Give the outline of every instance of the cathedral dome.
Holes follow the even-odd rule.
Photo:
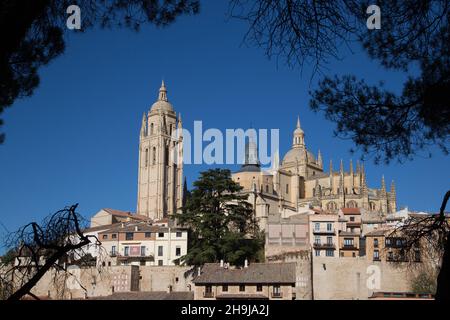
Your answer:
[[[305,152],[308,153],[310,153],[308,151],[302,148],[293,148],[287,152],[283,159],[282,163],[283,165],[289,163],[296,163],[297,161],[300,163],[304,163],[305,161]],[[308,155],[308,159],[310,156],[311,155]]]
[[[161,111],[174,112],[174,110],[172,104],[168,101],[167,94],[167,90],[165,86],[164,81],[162,81],[161,87],[159,91],[159,94],[158,99],[152,106],[150,111]]]

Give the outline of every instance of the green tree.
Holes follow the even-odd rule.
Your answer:
[[[187,254],[181,258],[181,262],[191,265],[201,265],[208,262],[217,262],[221,260],[237,265],[242,265],[245,259],[252,261],[257,261],[264,244],[264,238],[259,229],[252,206],[246,201],[248,196],[240,194],[242,187],[231,179],[231,172],[226,169],[213,169],[200,173],[200,178],[194,182],[194,188],[190,193],[183,213],[175,215],[180,224],[189,227],[189,249]]]

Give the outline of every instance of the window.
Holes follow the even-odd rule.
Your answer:
[[[315,231],[320,231],[320,223],[315,223],[315,229],[314,227]]]
[[[326,256],[329,257],[333,257],[334,255],[334,251],[329,249],[327,249],[326,252]]]
[[[289,184],[286,184],[286,194],[289,194]]]
[[[355,221],[355,217],[351,216],[353,217],[350,217],[350,221],[353,222]]]
[[[177,246],[176,249],[176,253],[175,251],[176,256],[180,256],[181,254],[181,247]]]
[[[117,234],[112,234],[112,239],[116,239],[117,238]]]
[[[126,235],[126,240],[133,240],[133,233],[131,232],[127,232]]]
[[[327,237],[327,243],[328,245],[332,245],[333,244],[332,237]]]
[[[321,243],[321,239],[320,236],[315,236],[315,238],[314,243],[318,245],[322,244]]]
[[[354,245],[354,239],[352,238],[344,238],[344,246],[350,247]]]
[[[378,248],[379,245],[378,240],[376,237],[373,241],[373,244],[375,248]]]
[[[163,260],[158,260],[158,266],[163,266]]]
[[[176,233],[176,237],[180,238],[181,236],[182,238],[182,232],[181,231],[177,231]]]
[[[266,185],[266,193],[269,193],[269,185]]]
[[[315,256],[320,256],[320,250],[315,250]]]
[[[104,235],[102,235],[102,239],[107,239],[108,237],[106,234]]]
[[[111,254],[114,255],[116,254],[116,246],[112,246],[111,249]]]
[[[274,285],[273,288],[273,296],[276,297],[281,297],[281,289],[280,285]]]
[[[374,250],[373,255],[373,260],[380,260],[379,254],[379,250]]]
[[[327,231],[332,231],[332,223],[327,223]]]
[[[158,256],[163,256],[163,246],[158,246]]]
[[[210,285],[206,285],[205,288],[205,293],[210,294],[212,293],[212,286]]]
[[[245,292],[245,285],[239,285],[239,291],[241,292]]]
[[[129,248],[130,247],[126,246],[124,248],[124,256],[128,256],[129,254]]]
[[[388,261],[392,261],[393,259],[393,252],[391,251],[388,252],[388,258],[387,256],[388,260]]]
[[[156,147],[153,147],[152,152],[152,165],[155,165],[156,163]]]
[[[386,246],[391,246],[391,239],[390,238],[386,238],[385,241]]]
[[[145,161],[144,166],[146,167],[148,166],[149,156],[149,151],[147,147],[145,150]]]
[[[262,290],[263,286],[261,285],[257,285],[256,288],[257,293],[258,292],[262,292]]]
[[[158,235],[159,238],[163,238],[164,237],[164,233],[163,232],[159,232]]]
[[[223,285],[222,288],[223,293],[224,292],[228,292],[228,285]]]
[[[141,246],[140,250],[140,254],[141,256],[145,256],[146,247],[145,246]]]
[[[150,128],[150,134],[153,135],[154,133],[154,125],[155,124],[151,123]]]

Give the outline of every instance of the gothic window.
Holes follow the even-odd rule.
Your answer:
[[[289,192],[289,184],[286,184],[286,194],[290,193]]]
[[[350,201],[347,203],[347,207],[350,208],[356,208],[358,207],[356,202],[354,201]]]
[[[155,165],[156,163],[156,147],[153,147],[152,154],[152,165]]]
[[[374,202],[371,202],[369,203],[370,209],[371,210],[373,211],[376,210],[376,204]]]
[[[146,167],[148,166],[149,154],[148,155],[149,151],[147,147],[145,150],[145,167]]]
[[[154,125],[152,122],[150,125],[150,135],[153,135],[154,133]]]
[[[332,202],[327,203],[327,210],[336,210],[337,208],[337,204],[335,202],[331,201]]]

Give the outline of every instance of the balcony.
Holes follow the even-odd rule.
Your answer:
[[[359,250],[359,248],[358,248],[354,245],[344,245],[344,246],[339,249],[342,250]]]
[[[373,257],[373,261],[381,261],[380,257]]]
[[[281,292],[272,292],[271,295],[272,298],[277,299],[281,299],[283,296]]]
[[[203,295],[204,298],[214,298],[214,293],[212,292],[204,292]]]
[[[111,256],[109,257],[116,257],[117,256],[117,252],[115,251],[111,251],[109,255]]]
[[[314,249],[333,249],[333,250],[335,249],[335,245],[332,243],[314,243],[313,246]]]
[[[314,229],[313,232],[313,234],[320,235],[335,235],[335,231],[334,229],[330,230],[322,229]]]

